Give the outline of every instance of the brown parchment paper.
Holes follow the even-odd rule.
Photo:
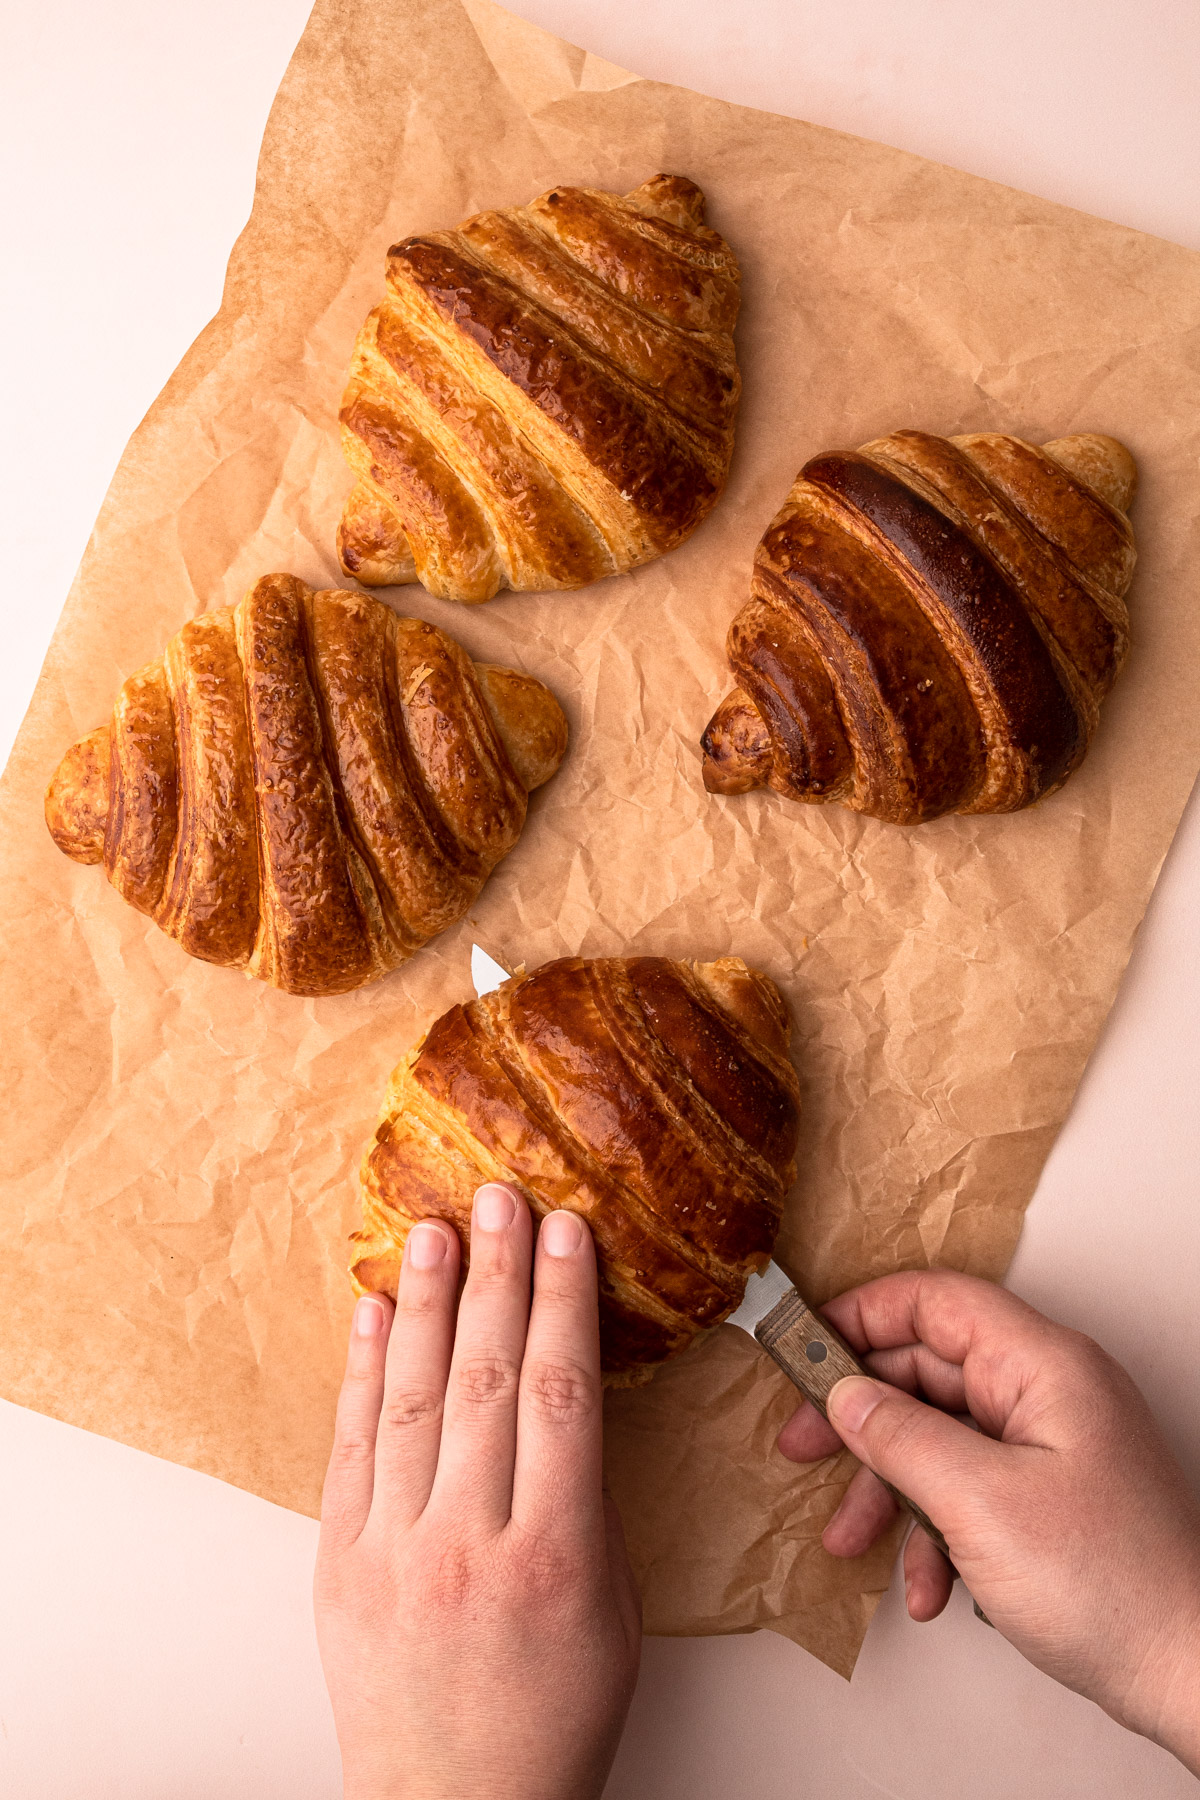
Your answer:
[[[572,953],[740,954],[774,976],[792,1003],[805,1108],[800,1177],[778,1253],[814,1301],[889,1268],[936,1262],[1002,1275],[1038,1174],[1103,1020],[1200,760],[1197,464],[1200,453],[1200,256],[879,146],[631,77],[479,0],[319,0],[269,117],[252,216],[232,255],[223,303],[131,441],[110,490],[3,782],[0,839],[5,1148],[0,1216],[0,1390],[9,1398],[315,1513],[350,1309],[345,1238],[358,1219],[354,1171],[392,1063],[439,1012],[468,994],[471,941],[512,964]],[[349,480],[333,423],[350,347],[396,238],[569,181],[625,190],[661,169],[693,176],[744,265],[744,404],[728,496],[686,547],[645,570],[573,595],[507,596],[474,611],[393,589],[391,599],[453,631],[475,656],[531,668],[563,699],[574,735],[569,759],[469,919],[386,980],[345,998],[303,1002],[187,958],[88,870],[59,856],[42,825],[41,793],[65,745],[106,717],[119,683],[197,610],[232,603],[264,571],[337,584],[332,535]],[[1087,762],[1059,796],[1014,818],[945,820],[907,833],[841,811],[704,795],[696,738],[725,687],[723,632],[745,591],[753,546],[805,457],[911,425],[943,432],[1008,428],[1035,440],[1095,428],[1127,441],[1141,464],[1133,650]],[[817,1540],[850,1472],[847,1458],[797,1472],[770,1450],[795,1393],[742,1334],[724,1328],[641,1391],[611,1397],[606,1446],[653,1633],[781,1630],[847,1674],[889,1571],[894,1539],[857,1563],[833,1562]]]

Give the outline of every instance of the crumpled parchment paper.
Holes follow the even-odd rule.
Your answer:
[[[1108,1008],[1199,763],[1200,256],[890,149],[635,78],[478,0],[319,0],[276,99],[264,141],[253,214],[232,255],[223,303],[131,441],[111,487],[0,791],[6,1137],[0,1217],[0,1391],[13,1400],[219,1476],[290,1508],[316,1512],[351,1302],[345,1242],[358,1217],[354,1172],[392,1064],[438,1013],[468,994],[472,940],[512,966],[570,953],[738,954],[770,972],[792,1002],[805,1107],[800,1172],[778,1254],[814,1302],[874,1273],[931,1262],[1002,1275],[1037,1177]],[[532,669],[565,703],[574,736],[564,771],[534,800],[525,836],[463,923],[387,979],[347,997],[305,1002],[189,959],[88,869],[60,857],[42,825],[42,790],[67,743],[106,717],[119,684],[198,610],[230,604],[268,570],[339,585],[333,533],[351,479],[338,450],[335,414],[355,331],[381,292],[386,248],[399,237],[570,182],[626,190],[661,169],[694,177],[745,268],[739,346],[746,387],[731,485],[720,507],[681,550],[634,574],[570,595],[510,596],[468,611],[403,588],[388,598],[452,631],[475,656]],[[821,448],[857,445],[899,427],[1012,430],[1034,440],[1097,428],[1129,443],[1141,466],[1132,652],[1087,761],[1060,795],[1012,818],[947,819],[907,833],[833,808],[793,808],[766,792],[727,801],[704,794],[697,737],[726,686],[723,633],[745,592],[753,547],[803,460]],[[818,1536],[851,1471],[845,1456],[801,1473],[771,1450],[796,1394],[744,1335],[725,1327],[642,1390],[609,1398],[608,1460],[655,1633],[780,1630],[847,1674],[888,1573],[896,1535],[856,1563],[827,1558]]]

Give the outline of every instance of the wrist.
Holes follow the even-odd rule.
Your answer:
[[[1153,1738],[1195,1775],[1200,1778],[1200,1608],[1188,1623],[1189,1643],[1180,1643],[1165,1685],[1163,1701]]]
[[[1135,1728],[1175,1756],[1191,1772],[1200,1777],[1200,1568],[1190,1588],[1185,1582],[1171,1607],[1170,1622],[1152,1656],[1145,1665],[1137,1687],[1142,1690],[1141,1717]]]

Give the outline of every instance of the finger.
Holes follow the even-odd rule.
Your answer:
[[[963,1412],[967,1410],[964,1373],[962,1366],[946,1361],[924,1344],[911,1344],[896,1348],[872,1351],[862,1358],[869,1372],[890,1385],[911,1393],[946,1411]]]
[[[375,1461],[375,1505],[390,1524],[412,1523],[427,1504],[437,1467],[445,1393],[454,1333],[454,1307],[460,1256],[459,1240],[450,1224],[428,1218],[413,1225],[405,1243],[387,1355],[382,1407]]]
[[[385,1357],[393,1306],[384,1296],[360,1297],[353,1314],[344,1378],[337,1405],[334,1440],[323,1488],[321,1514],[321,1546],[341,1546],[356,1541],[368,1518],[372,1502],[377,1431],[383,1395]]]
[[[486,1183],[476,1192],[472,1218],[470,1267],[460,1303],[448,1386],[440,1450],[431,1503],[453,1520],[500,1530],[510,1519],[516,1443],[518,1385],[529,1316],[532,1227],[528,1207],[519,1192],[503,1183]]]
[[[1034,1377],[1072,1368],[1078,1355],[1076,1334],[1042,1317],[1011,1293],[983,1280],[951,1271],[916,1271],[887,1276],[839,1297],[824,1309],[827,1317],[860,1354],[870,1349],[891,1349],[921,1342],[944,1362],[963,1367],[965,1396],[970,1411],[988,1431],[997,1436]]]
[[[784,1425],[777,1438],[777,1446],[781,1454],[789,1460],[799,1463],[813,1462],[838,1453],[843,1447],[842,1440],[811,1401],[805,1400]]]
[[[863,1357],[864,1366],[875,1376],[946,1410],[958,1413],[967,1411],[962,1368],[945,1362],[925,1346],[910,1344],[897,1349],[868,1352]],[[781,1455],[800,1464],[819,1460],[837,1453],[842,1447],[842,1441],[813,1402],[806,1400],[783,1426],[776,1443]]]
[[[858,1352],[924,1342],[946,1361],[961,1365],[973,1347],[989,1343],[1040,1345],[1046,1331],[1062,1331],[1011,1292],[983,1279],[948,1270],[906,1271],[885,1276],[837,1297],[821,1310]]]
[[[856,1471],[839,1506],[831,1518],[822,1535],[822,1544],[831,1555],[842,1557],[855,1557],[865,1553],[896,1517],[897,1507],[893,1497],[869,1469],[862,1467]]]
[[[910,1616],[917,1622],[927,1622],[938,1616],[944,1609],[950,1597],[955,1577],[951,1564],[918,1524],[909,1535],[904,1551],[904,1574],[907,1606]]]
[[[537,1238],[532,1309],[520,1380],[512,1515],[515,1522],[541,1535],[599,1541],[603,1528],[601,1449],[601,1389],[596,1258],[590,1232],[583,1220],[571,1211],[556,1211],[543,1218]]]
[[[821,1309],[858,1352],[924,1342],[946,1361],[961,1365],[974,1344],[1001,1336],[1006,1344],[1017,1338],[1040,1343],[1041,1329],[1050,1323],[1011,1292],[979,1278],[947,1270],[923,1270],[887,1275],[843,1294]]]
[[[867,1466],[915,1502],[948,1539],[952,1555],[965,1507],[985,1495],[996,1479],[996,1458],[1003,1454],[999,1446],[948,1415],[874,1379],[852,1375],[837,1382],[827,1398],[829,1417],[842,1440]]]

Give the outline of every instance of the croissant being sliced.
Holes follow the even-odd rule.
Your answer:
[[[416,1221],[436,1216],[454,1223],[467,1250],[472,1193],[486,1179],[508,1179],[523,1188],[536,1215],[564,1206],[586,1217],[597,1247],[600,1274],[602,1364],[609,1384],[633,1385],[738,1307],[748,1275],[767,1263],[794,1172],[799,1095],[788,1053],[790,1023],[784,1002],[771,980],[732,957],[708,964],[639,958],[554,961],[442,1016],[396,1070],[362,1168],[364,1228],[356,1237],[352,1272],[357,1290],[395,1293],[404,1243]]]
[[[757,548],[750,598],[731,625],[726,651],[738,685],[723,701],[703,735],[705,785],[726,795],[765,785],[797,801],[838,803],[896,824],[913,824],[946,813],[1008,812],[1028,805],[1060,786],[1086,753],[1103,699],[1124,662],[1128,643],[1127,592],[1136,556],[1127,513],[1137,480],[1133,458],[1112,438],[1089,434],[1057,439],[1039,448],[1011,435],[977,434],[947,439],[907,429],[853,451],[811,458]]]
[[[731,250],[704,222],[704,195],[686,178],[659,175],[624,197],[589,189],[555,188],[523,207],[478,214],[455,229],[406,239],[389,250],[387,294],[360,331],[340,414],[345,455],[359,479],[346,504],[337,539],[342,567],[366,586],[419,581],[440,597],[470,603],[487,601],[501,589],[571,589],[642,564],[680,544],[715,505],[727,479],[740,384],[731,338],[739,303],[739,268]]]
[[[516,671],[472,662],[454,640],[420,620],[400,618],[370,595],[312,590],[287,574],[261,579],[236,609],[208,612],[185,624],[161,657],[126,680],[109,722],[78,741],[66,754],[46,793],[46,821],[58,847],[79,862],[102,863],[113,887],[193,956],[246,971],[293,994],[324,995],[348,991],[392,969],[469,909],[494,865],[517,843],[525,818],[528,793],[552,777],[566,749],[566,719],[541,682]]]

